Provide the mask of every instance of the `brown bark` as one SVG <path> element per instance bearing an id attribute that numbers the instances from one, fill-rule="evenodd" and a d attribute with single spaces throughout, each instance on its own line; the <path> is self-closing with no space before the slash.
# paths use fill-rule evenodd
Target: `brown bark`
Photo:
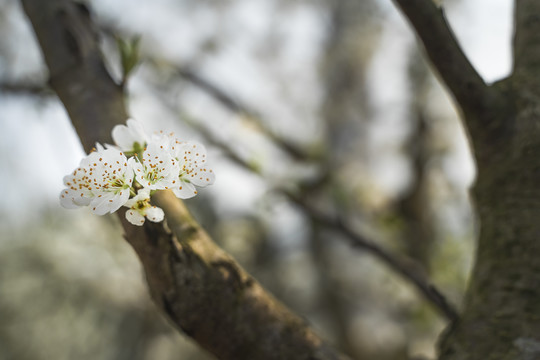
<path id="1" fill-rule="evenodd" d="M 448 360 L 482 359 L 499 360 L 540 358 L 540 201 L 540 127 L 538 121 L 540 117 L 540 94 L 538 68 L 540 64 L 540 3 L 534 0 L 516 0 L 516 31 L 514 41 L 515 70 L 510 77 L 491 86 L 485 85 L 459 48 L 442 14 L 430 0 L 395 0 L 414 27 L 432 63 L 451 92 L 462 112 L 462 118 L 468 130 L 475 155 L 478 173 L 473 193 L 480 224 L 480 231 L 474 268 L 467 291 L 462 313 L 458 321 L 449 328 L 441 343 L 441 359 Z"/>
<path id="2" fill-rule="evenodd" d="M 321 340 L 305 323 L 269 294 L 228 255 L 215 244 L 191 216 L 183 204 L 170 192 L 161 192 L 155 195 L 155 203 L 164 209 L 168 225 L 148 223 L 143 227 L 135 227 L 125 220 L 123 213 L 119 214 L 124 228 L 126 240 L 132 245 L 143 265 L 152 299 L 174 325 L 196 340 L 201 346 L 221 359 L 270 359 L 342 359 L 346 358 Z M 66 0 L 23 0 L 23 6 L 34 28 L 50 72 L 50 84 L 64 104 L 87 152 L 97 141 L 111 143 L 110 132 L 113 126 L 124 122 L 127 117 L 121 87 L 115 84 L 106 70 L 88 11 L 82 6 Z"/>

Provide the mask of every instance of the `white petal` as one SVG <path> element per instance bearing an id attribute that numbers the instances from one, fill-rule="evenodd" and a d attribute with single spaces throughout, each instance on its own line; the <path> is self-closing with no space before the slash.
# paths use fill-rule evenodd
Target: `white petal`
<path id="1" fill-rule="evenodd" d="M 78 195 L 73 198 L 73 203 L 78 206 L 88 206 L 92 200 L 92 197 L 90 197 L 86 196 L 83 192 L 77 192 L 74 194 Z M 81 195 L 82 193 L 82 197 Z"/>
<path id="2" fill-rule="evenodd" d="M 139 190 L 138 189 L 137 195 L 133 198 L 137 200 L 137 201 L 149 199 L 150 197 L 151 190 L 146 188 L 144 188 Z"/>
<path id="3" fill-rule="evenodd" d="M 111 212 L 111 213 L 116 211 L 128 201 L 130 193 L 130 189 L 123 189 L 117 194 L 115 196 L 112 200 L 113 200 L 110 204 L 110 208 L 109 212 Z"/>
<path id="4" fill-rule="evenodd" d="M 181 148 L 184 153 L 189 159 L 193 166 L 202 166 L 206 161 L 206 149 L 203 144 L 196 141 L 189 141 L 183 144 L 182 144 Z"/>
<path id="5" fill-rule="evenodd" d="M 132 157 L 127 160 L 127 164 L 124 175 L 126 181 L 130 186 L 132 183 L 134 178 L 135 172 L 135 165 L 138 161 L 134 158 L 136 157 Z"/>
<path id="6" fill-rule="evenodd" d="M 141 226 L 144 224 L 145 220 L 144 216 L 141 215 L 138 211 L 131 209 L 127 210 L 125 215 L 127 220 L 132 224 L 134 225 Z"/>
<path id="7" fill-rule="evenodd" d="M 181 199 L 186 199 L 194 197 L 197 193 L 194 186 L 193 185 L 189 183 L 181 182 L 181 186 L 173 188 L 173 191 L 176 196 Z"/>
<path id="8" fill-rule="evenodd" d="M 147 188 L 143 188 L 143 189 L 138 190 L 137 195 L 132 198 L 131 198 L 123 205 L 126 207 L 133 208 L 137 203 L 137 202 L 146 200 L 150 198 L 150 194 L 151 190 Z"/>
<path id="9" fill-rule="evenodd" d="M 121 149 L 125 150 L 129 150 L 133 149 L 134 140 L 131 136 L 129 131 L 125 125 L 116 125 L 112 131 L 112 137 L 114 141 Z"/>
<path id="10" fill-rule="evenodd" d="M 77 208 L 79 207 L 86 206 L 90 203 L 92 199 L 89 195 L 91 195 L 88 191 L 82 190 L 74 190 L 69 188 L 67 189 L 63 189 L 59 195 L 61 205 L 66 208 L 71 209 Z"/>
<path id="11" fill-rule="evenodd" d="M 156 148 L 164 149 L 165 150 L 169 151 L 172 143 L 174 139 L 168 135 L 160 133 L 156 134 L 153 134 L 149 142 L 149 145 L 152 144 L 156 146 Z"/>
<path id="12" fill-rule="evenodd" d="M 128 199 L 124 205 L 123 205 L 124 207 L 133 208 L 136 203 L 137 203 L 137 199 L 135 197 L 133 198 Z"/>
<path id="13" fill-rule="evenodd" d="M 75 209 L 79 207 L 81 206 L 79 205 L 74 201 L 77 196 L 77 193 L 76 193 L 70 189 L 65 189 L 63 190 L 62 190 L 59 196 L 61 206 L 67 209 Z"/>
<path id="14" fill-rule="evenodd" d="M 202 167 L 204 168 L 197 168 L 193 169 L 192 173 L 186 177 L 195 185 L 201 187 L 205 187 L 205 186 L 213 184 L 215 180 L 215 176 L 214 172 L 210 169 L 206 167 Z"/>
<path id="15" fill-rule="evenodd" d="M 110 212 L 115 195 L 112 193 L 101 193 L 96 197 L 95 197 L 89 205 L 93 213 L 97 215 L 103 215 L 109 212 Z M 101 195 L 101 197 L 98 196 Z"/>
<path id="16" fill-rule="evenodd" d="M 164 218 L 164 213 L 162 209 L 158 207 L 154 206 L 152 206 L 146 209 L 146 217 L 151 221 L 155 222 L 159 222 L 163 220 Z"/>
<path id="17" fill-rule="evenodd" d="M 112 137 L 115 142 L 122 150 L 129 151 L 133 150 L 134 146 L 133 145 L 137 142 L 142 146 L 148 141 L 148 137 L 145 132 L 141 124 L 133 119 L 127 119 L 127 126 L 123 125 L 117 125 L 113 128 L 112 133 Z"/>
<path id="18" fill-rule="evenodd" d="M 96 142 L 95 147 L 97 152 L 100 152 L 105 150 L 105 148 L 100 143 Z"/>
<path id="19" fill-rule="evenodd" d="M 127 120 L 127 126 L 130 130 L 133 136 L 136 137 L 144 142 L 148 142 L 148 136 L 141 123 L 138 121 L 131 118 Z M 141 144 L 142 146 L 142 141 Z"/>
<path id="20" fill-rule="evenodd" d="M 132 164 L 133 172 L 134 172 L 136 181 L 142 186 L 147 187 L 145 186 L 147 182 L 145 179 L 145 169 L 143 165 L 139 162 L 135 160 L 134 160 Z"/>

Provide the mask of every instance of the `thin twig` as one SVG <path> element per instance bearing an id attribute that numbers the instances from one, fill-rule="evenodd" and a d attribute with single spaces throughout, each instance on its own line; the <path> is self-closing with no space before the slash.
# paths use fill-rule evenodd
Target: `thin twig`
<path id="1" fill-rule="evenodd" d="M 203 76 L 186 67 L 177 66 L 171 65 L 178 76 L 202 90 L 225 108 L 249 121 L 257 127 L 260 131 L 288 154 L 296 160 L 306 161 L 319 160 L 316 155 L 305 151 L 295 144 L 277 134 L 267 127 L 267 122 L 260 113 L 249 106 L 230 95 L 227 91 Z"/>
<path id="2" fill-rule="evenodd" d="M 53 91 L 45 85 L 36 84 L 32 84 L 13 82 L 0 82 L 0 92 L 8 93 L 15 95 L 32 95 L 39 96 L 54 95 Z"/>
<path id="3" fill-rule="evenodd" d="M 282 191 L 289 199 L 304 209 L 312 219 L 328 228 L 335 230 L 345 235 L 349 242 L 353 247 L 361 249 L 370 253 L 382 261 L 393 270 L 404 278 L 412 283 L 422 295 L 442 313 L 448 320 L 453 321 L 457 320 L 458 314 L 454 306 L 450 304 L 437 288 L 432 284 L 428 280 L 421 270 L 421 266 L 414 261 L 403 258 L 391 253 L 367 238 L 353 229 L 339 217 L 333 218 L 312 206 L 305 200 L 287 191 Z"/>

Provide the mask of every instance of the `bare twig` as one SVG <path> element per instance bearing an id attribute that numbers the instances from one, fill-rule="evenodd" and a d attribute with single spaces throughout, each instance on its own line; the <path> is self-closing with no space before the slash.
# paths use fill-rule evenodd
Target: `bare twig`
<path id="1" fill-rule="evenodd" d="M 9 94 L 18 95 L 27 95 L 44 96 L 53 95 L 52 90 L 46 86 L 37 84 L 31 84 L 15 82 L 0 82 L 0 92 L 4 92 Z"/>
<path id="2" fill-rule="evenodd" d="M 311 154 L 290 141 L 278 135 L 267 126 L 267 122 L 263 117 L 260 112 L 255 110 L 250 106 L 233 97 L 229 92 L 196 72 L 186 67 L 175 66 L 171 65 L 179 77 L 197 87 L 205 92 L 227 109 L 236 114 L 248 120 L 258 128 L 261 132 L 275 143 L 279 147 L 296 160 L 307 161 L 318 160 L 317 154 Z"/>
<path id="3" fill-rule="evenodd" d="M 361 249 L 373 255 L 384 263 L 395 272 L 399 274 L 406 280 L 410 282 L 424 297 L 427 300 L 449 320 L 454 321 L 458 318 L 458 314 L 455 308 L 451 305 L 434 285 L 429 283 L 428 279 L 421 270 L 421 266 L 414 261 L 403 258 L 391 253 L 356 231 L 339 217 L 334 217 L 319 210 L 312 206 L 304 199 L 288 191 L 281 191 L 292 201 L 302 208 L 312 219 L 328 228 L 344 234 L 349 242 L 353 247 Z"/>

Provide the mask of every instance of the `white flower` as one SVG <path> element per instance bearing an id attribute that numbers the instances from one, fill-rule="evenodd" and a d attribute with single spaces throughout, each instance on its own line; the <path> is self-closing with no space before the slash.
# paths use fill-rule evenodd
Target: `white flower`
<path id="1" fill-rule="evenodd" d="M 145 216 L 149 220 L 154 222 L 158 222 L 162 221 L 164 217 L 164 213 L 162 209 L 155 206 L 150 205 L 149 201 L 150 199 L 150 189 L 146 188 L 139 190 L 136 196 L 128 200 L 125 204 L 126 207 L 131 208 L 125 213 L 126 218 L 131 224 L 141 226 L 145 223 Z"/>
<path id="2" fill-rule="evenodd" d="M 127 125 L 117 125 L 113 128 L 112 133 L 112 137 L 114 141 L 119 148 L 127 153 L 132 153 L 141 152 L 149 141 L 149 139 L 143 128 L 141 123 L 133 119 L 127 119 Z"/>
<path id="3" fill-rule="evenodd" d="M 67 208 L 74 208 L 82 206 L 90 206 L 91 210 L 96 214 L 101 215 L 118 210 L 129 199 L 130 191 L 134 177 L 133 168 L 133 159 L 128 160 L 124 154 L 118 150 L 113 148 L 106 149 L 100 148 L 100 150 L 93 152 L 82 160 L 79 167 L 71 174 L 64 178 L 64 184 L 68 187 L 60 193 L 61 205 Z"/>
<path id="4" fill-rule="evenodd" d="M 179 165 L 179 169 L 178 178 L 179 182 L 173 191 L 177 197 L 184 199 L 190 198 L 198 194 L 195 186 L 202 187 L 213 184 L 215 180 L 215 175 L 211 169 L 206 166 L 206 150 L 203 145 L 195 141 L 181 142 L 175 140 L 171 145 L 171 149 L 173 156 L 177 161 Z"/>
<path id="5" fill-rule="evenodd" d="M 178 181 L 177 177 L 179 172 L 178 163 L 172 156 L 169 150 L 169 140 L 165 137 L 154 137 L 144 151 L 142 157 L 142 162 L 138 161 L 134 162 L 134 167 L 136 179 L 141 186 L 153 190 L 173 189 Z"/>
<path id="6" fill-rule="evenodd" d="M 174 138 L 174 134 L 157 134 L 150 137 L 146 135 L 141 124 L 129 118 L 126 125 L 115 126 L 112 133 L 116 146 L 96 144 L 96 149 L 81 161 L 78 168 L 64 178 L 65 189 L 60 194 L 61 205 L 70 209 L 88 205 L 95 214 L 101 215 L 118 210 L 123 205 L 129 208 L 126 212 L 126 218 L 131 224 L 142 225 L 147 217 L 151 221 L 158 222 L 163 220 L 164 216 L 163 210 L 149 204 L 152 190 L 172 190 L 177 197 L 185 199 L 195 196 L 197 192 L 195 186 L 202 187 L 212 184 L 216 178 L 213 171 L 206 166 L 206 151 L 203 145 L 195 141 L 181 142 Z M 139 189 L 137 195 L 130 199 L 130 195 L 135 194 L 135 189 Z M 134 178 L 137 182 L 134 188 Z"/>

